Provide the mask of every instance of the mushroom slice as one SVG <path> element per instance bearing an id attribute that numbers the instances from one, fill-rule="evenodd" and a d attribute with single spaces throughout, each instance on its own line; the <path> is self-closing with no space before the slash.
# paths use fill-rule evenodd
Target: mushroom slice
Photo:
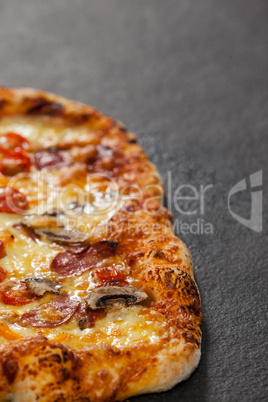
<path id="1" fill-rule="evenodd" d="M 64 226 L 63 218 L 64 218 L 63 214 L 60 211 L 57 215 L 53 214 L 34 215 L 25 217 L 21 220 L 21 224 L 29 229 L 34 232 L 37 237 L 43 236 L 52 241 L 62 244 L 73 246 L 84 244 L 88 240 L 89 234 L 67 226 Z"/>
<path id="2" fill-rule="evenodd" d="M 46 293 L 48 292 L 52 293 L 59 294 L 59 290 L 60 286 L 54 282 L 47 279 L 35 278 L 28 278 L 24 280 L 24 281 L 30 293 L 32 293 L 36 295 L 37 296 L 42 296 Z"/>
<path id="3" fill-rule="evenodd" d="M 37 214 L 25 216 L 21 219 L 21 224 L 25 226 L 29 227 L 34 230 L 37 229 L 47 227 L 60 227 L 62 226 L 61 219 L 61 215 L 45 213 L 46 214 L 41 214 L 39 215 Z"/>
<path id="4" fill-rule="evenodd" d="M 124 302 L 128 306 L 134 304 L 140 303 L 142 301 L 147 299 L 148 295 L 144 292 L 134 287 L 130 286 L 126 286 L 122 287 L 118 286 L 111 286 L 107 287 L 100 287 L 92 291 L 88 297 L 85 300 L 90 308 L 94 310 L 102 308 L 109 306 L 114 303 L 120 302 Z"/>
<path id="5" fill-rule="evenodd" d="M 59 243 L 70 245 L 76 245 L 85 243 L 88 238 L 88 233 L 79 231 L 75 229 L 73 229 L 62 227 L 48 227 L 46 228 L 39 228 L 34 230 L 36 234 L 40 236 L 44 236 L 50 240 Z"/>

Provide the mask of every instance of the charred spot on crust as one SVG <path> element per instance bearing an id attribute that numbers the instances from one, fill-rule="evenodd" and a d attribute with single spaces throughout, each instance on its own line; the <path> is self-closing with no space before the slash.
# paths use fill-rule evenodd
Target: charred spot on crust
<path id="1" fill-rule="evenodd" d="M 71 362 L 74 368 L 78 365 L 80 361 L 79 357 L 75 355 L 72 351 L 63 345 L 64 344 L 58 343 L 52 344 L 47 341 L 47 343 L 51 349 L 60 349 L 62 354 L 63 363 L 65 363 L 69 361 Z"/>
<path id="2" fill-rule="evenodd" d="M 31 106 L 30 107 L 27 111 L 27 114 L 32 115 L 47 115 L 55 117 L 61 116 L 63 114 L 64 108 L 62 104 L 60 103 L 49 101 L 41 97 L 40 98 L 34 99 Z"/>
<path id="3" fill-rule="evenodd" d="M 162 313 L 174 328 L 176 328 L 178 337 L 182 337 L 186 342 L 195 344 L 199 347 L 201 339 L 201 325 L 202 317 L 200 300 L 197 287 L 192 277 L 184 271 L 178 268 L 160 268 L 160 267 L 153 270 L 149 270 L 147 274 L 150 281 L 155 282 L 162 287 L 163 291 L 162 295 L 164 299 L 155 301 L 153 308 Z"/>
<path id="4" fill-rule="evenodd" d="M 72 124 L 75 125 L 79 125 L 87 123 L 92 117 L 94 115 L 94 111 L 87 111 L 89 112 L 79 113 L 70 114 L 70 119 Z"/>
<path id="5" fill-rule="evenodd" d="M 128 132 L 128 130 L 126 126 L 120 126 L 120 131 L 124 132 Z"/>
<path id="6" fill-rule="evenodd" d="M 70 376 L 70 372 L 66 367 L 62 367 L 59 372 L 60 378 L 60 380 L 61 382 L 67 380 Z"/>
<path id="7" fill-rule="evenodd" d="M 118 242 L 110 241 L 106 240 L 106 241 L 111 249 L 114 250 L 115 250 L 119 243 Z"/>
<path id="8" fill-rule="evenodd" d="M 195 343 L 196 340 L 194 334 L 193 336 L 192 332 L 188 331 L 183 331 L 182 333 L 182 337 L 184 338 L 186 342 L 191 343 Z"/>
<path id="9" fill-rule="evenodd" d="M 138 252 L 135 252 L 131 254 L 130 255 L 130 259 L 129 257 L 128 263 L 131 267 L 132 266 L 136 263 L 136 261 L 142 258 L 143 256 L 144 258 L 144 252 L 140 251 L 136 251 Z"/>
<path id="10" fill-rule="evenodd" d="M 100 173 L 104 172 L 113 175 L 117 174 L 124 169 L 129 162 L 128 158 L 124 154 L 121 150 L 105 145 L 99 145 L 97 148 L 97 152 L 95 156 L 88 158 L 86 161 L 88 172 Z"/>
<path id="11" fill-rule="evenodd" d="M 86 397 L 79 397 L 79 398 L 78 402 L 90 402 L 90 399 Z M 80 388 L 81 387 L 77 388 L 80 389 Z"/>
<path id="12" fill-rule="evenodd" d="M 137 142 L 137 138 L 132 138 L 131 139 L 130 138 L 128 142 L 130 143 L 128 144 L 136 144 Z"/>
<path id="13" fill-rule="evenodd" d="M 172 282 L 172 277 L 174 273 L 174 271 L 172 270 L 167 270 L 165 273 L 165 282 L 167 287 L 170 288 L 175 288 L 176 286 L 176 284 Z"/>
<path id="14" fill-rule="evenodd" d="M 47 151 L 51 153 L 57 153 L 59 150 L 60 149 L 56 146 L 52 146 L 48 148 L 47 147 Z"/>
<path id="15" fill-rule="evenodd" d="M 163 251 L 159 250 L 158 249 L 154 255 L 154 258 L 165 258 L 165 253 Z"/>
<path id="16" fill-rule="evenodd" d="M 110 355 L 113 356 L 118 356 L 122 355 L 122 351 L 118 349 L 114 346 L 112 346 L 108 344 L 104 344 L 103 347 L 103 348 L 108 356 Z"/>
<path id="17" fill-rule="evenodd" d="M 5 108 L 8 104 L 9 103 L 6 99 L 0 98 L 0 111 Z"/>
<path id="18" fill-rule="evenodd" d="M 59 364 L 62 363 L 62 356 L 61 358 L 60 354 L 56 353 L 52 353 L 52 354 L 47 356 L 43 356 L 39 358 L 39 363 L 50 362 L 55 362 Z"/>
<path id="19" fill-rule="evenodd" d="M 185 306 L 187 307 L 189 312 L 197 316 L 199 316 L 201 313 L 201 307 L 199 301 L 196 297 L 192 297 L 190 301 L 189 305 Z"/>
<path id="20" fill-rule="evenodd" d="M 12 359 L 6 359 L 2 364 L 3 368 L 3 372 L 9 383 L 11 384 L 14 382 L 18 369 L 18 364 L 16 360 Z"/>

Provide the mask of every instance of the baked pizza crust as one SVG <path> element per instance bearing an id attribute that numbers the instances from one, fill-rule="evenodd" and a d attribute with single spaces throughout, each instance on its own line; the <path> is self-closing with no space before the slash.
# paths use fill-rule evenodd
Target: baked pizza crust
<path id="1" fill-rule="evenodd" d="M 130 268 L 131 276 L 150 297 L 151 302 L 148 308 L 156 314 L 161 315 L 168 327 L 168 336 L 163 336 L 160 342 L 143 342 L 139 344 L 117 347 L 106 344 L 90 344 L 79 349 L 71 348 L 67 342 L 55 342 L 42 336 L 37 336 L 7 341 L 0 346 L 0 400 L 25 401 L 112 401 L 121 400 L 139 394 L 165 391 L 189 377 L 199 363 L 201 346 L 201 325 L 202 317 L 199 294 L 193 275 L 191 256 L 186 245 L 173 234 L 170 211 L 160 205 L 163 194 L 163 185 L 155 166 L 149 162 L 144 152 L 137 143 L 137 138 L 121 124 L 87 106 L 38 90 L 21 88 L 17 89 L 0 88 L 0 118 L 19 115 L 45 119 L 53 121 L 58 125 L 79 129 L 86 128 L 76 141 L 71 138 L 50 138 L 33 145 L 33 150 L 56 145 L 64 149 L 72 148 L 72 154 L 77 160 L 78 166 L 68 175 L 63 171 L 61 179 L 63 183 L 75 174 L 84 156 L 91 153 L 96 145 L 109 146 L 114 150 L 117 162 L 112 166 L 105 166 L 106 161 L 100 156 L 98 160 L 92 159 L 94 172 L 109 172 L 120 188 L 136 184 L 143 190 L 143 196 L 139 200 L 127 199 L 124 204 L 110 219 L 105 227 L 96 227 L 92 235 L 96 241 L 104 238 L 109 241 L 118 242 L 120 253 Z M 129 231 L 129 222 L 137 230 Z"/>

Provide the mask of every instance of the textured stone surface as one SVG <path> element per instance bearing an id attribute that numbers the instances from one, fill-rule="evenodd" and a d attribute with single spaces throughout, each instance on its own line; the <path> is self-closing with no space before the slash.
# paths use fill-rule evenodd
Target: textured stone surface
<path id="1" fill-rule="evenodd" d="M 261 169 L 267 169 L 268 127 L 268 54 L 267 50 L 268 26 L 267 21 L 268 5 L 266 0 L 238 0 L 234 1 L 196 0 L 166 1 L 150 0 L 111 0 L 107 1 L 67 0 L 63 1 L 11 0 L 0 2 L 0 83 L 9 86 L 29 86 L 51 91 L 95 106 L 104 112 L 123 121 L 129 128 L 137 133 L 142 144 L 161 172 L 167 185 L 168 171 L 172 173 L 172 194 L 180 184 L 213 185 L 205 194 L 205 215 L 181 216 L 173 209 L 175 218 L 187 223 L 194 222 L 199 217 L 213 225 L 214 235 L 181 234 L 181 238 L 189 245 L 194 259 L 196 278 L 201 291 L 204 316 L 203 354 L 200 366 L 191 378 L 168 393 L 134 398 L 136 402 L 205 401 L 260 401 L 268 398 L 265 380 L 267 337 L 266 316 L 267 306 L 267 237 L 265 233 L 267 221 L 267 205 L 264 199 L 264 229 L 262 233 L 256 233 L 236 222 L 228 212 L 227 199 L 230 188 L 240 180 Z M 250 193 L 236 198 L 236 211 L 247 218 L 250 213 Z M 194 209 L 195 202 L 187 207 Z"/>

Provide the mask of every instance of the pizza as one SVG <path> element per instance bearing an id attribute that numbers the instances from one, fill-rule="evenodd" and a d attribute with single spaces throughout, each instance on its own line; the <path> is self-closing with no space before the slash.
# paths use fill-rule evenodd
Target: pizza
<path id="1" fill-rule="evenodd" d="M 173 234 L 171 213 L 162 205 L 164 187 L 158 172 L 137 142 L 136 136 L 128 131 L 122 123 L 115 121 L 92 108 L 43 91 L 23 88 L 0 88 L 0 401 L 78 401 L 118 401 L 140 394 L 165 391 L 189 377 L 199 363 L 202 319 L 199 291 L 194 280 L 191 256 L 186 245 Z"/>

